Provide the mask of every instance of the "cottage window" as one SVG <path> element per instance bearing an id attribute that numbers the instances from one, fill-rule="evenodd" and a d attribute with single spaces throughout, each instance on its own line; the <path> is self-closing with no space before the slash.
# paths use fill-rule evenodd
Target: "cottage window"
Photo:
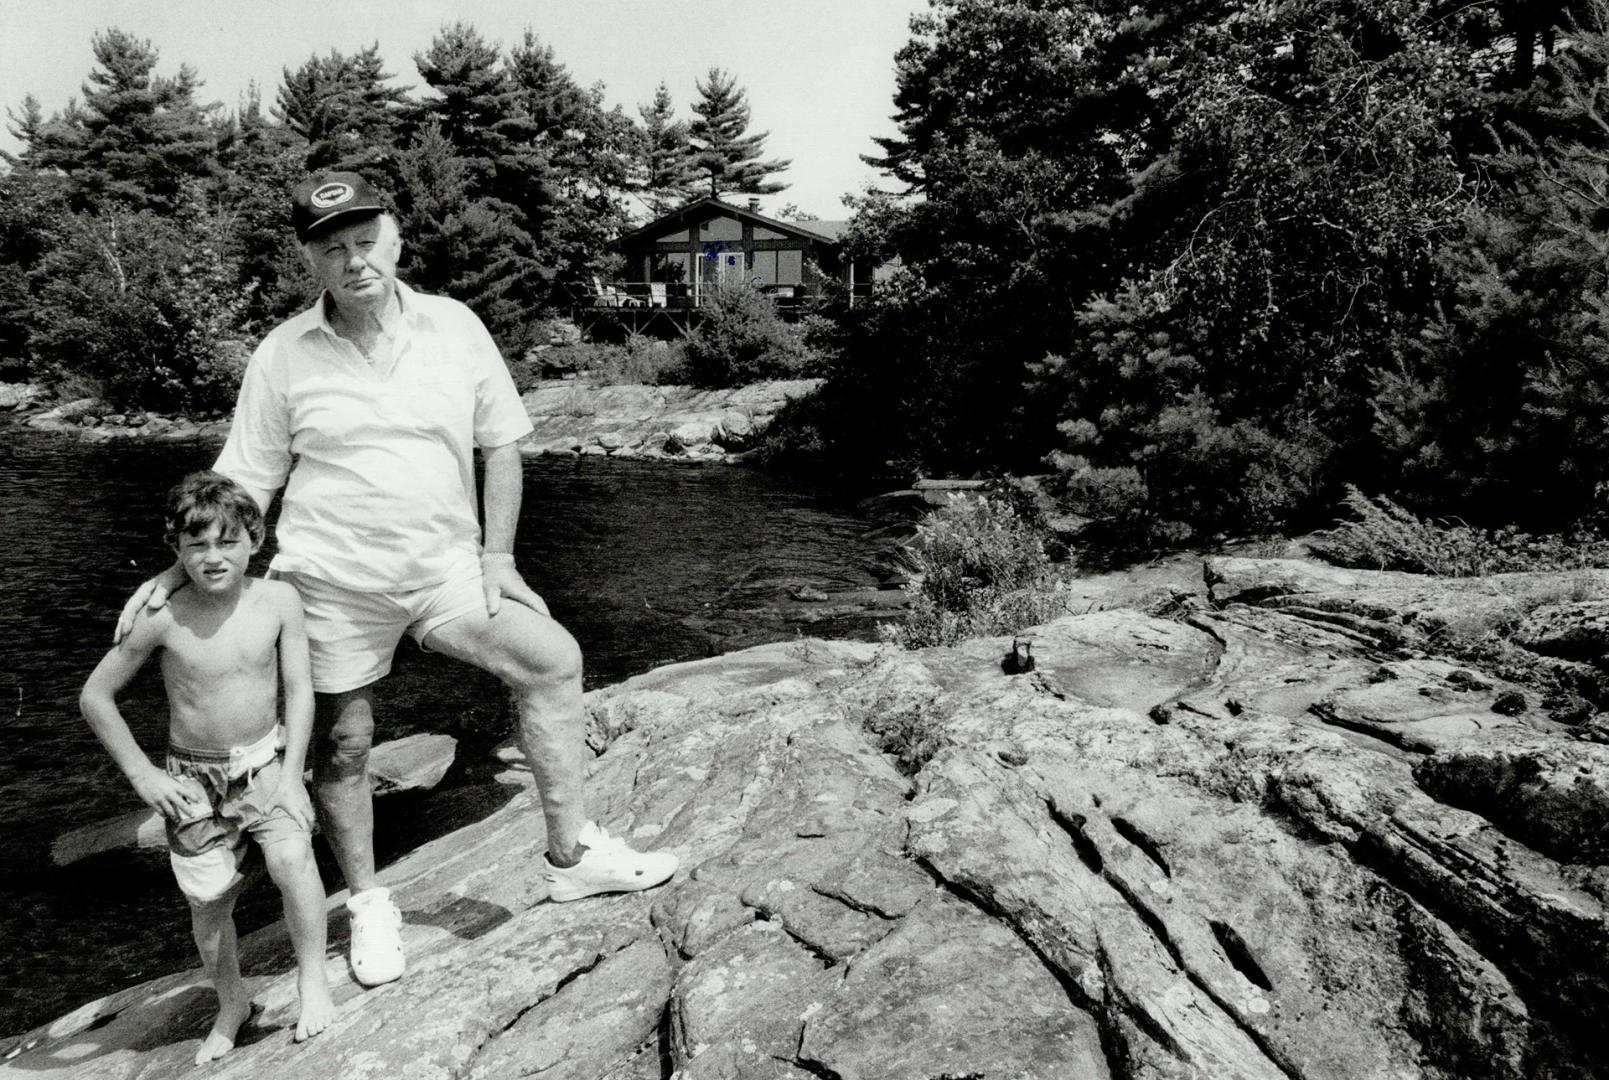
<path id="1" fill-rule="evenodd" d="M 803 284 L 803 254 L 799 249 L 776 251 L 777 265 L 775 283 L 780 284 Z"/>
<path id="2" fill-rule="evenodd" d="M 650 256 L 650 281 L 676 283 L 688 281 L 688 253 L 655 253 Z"/>
<path id="3" fill-rule="evenodd" d="M 734 218 L 717 217 L 704 221 L 699 225 L 700 240 L 742 240 L 742 224 Z"/>
<path id="4" fill-rule="evenodd" d="M 754 263 L 752 269 L 753 276 L 758 279 L 759 284 L 766 285 L 773 285 L 777 283 L 777 252 L 773 250 L 762 250 L 754 253 Z"/>

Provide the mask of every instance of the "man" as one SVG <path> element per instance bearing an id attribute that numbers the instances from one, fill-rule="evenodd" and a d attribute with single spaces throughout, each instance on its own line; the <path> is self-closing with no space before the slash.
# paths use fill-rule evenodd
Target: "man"
<path id="1" fill-rule="evenodd" d="M 301 183 L 292 194 L 292 219 L 309 270 L 324 290 L 317 304 L 271 331 L 250 358 L 227 441 L 214 468 L 244 485 L 265 510 L 276 490 L 285 487 L 271 574 L 295 585 L 305 607 L 317 705 L 313 757 L 321 823 L 351 890 L 351 964 L 357 980 L 370 987 L 398 978 L 405 968 L 398 910 L 375 878 L 372 799 L 366 768 L 374 729 L 372 685 L 387 673 L 400 635 L 499 676 L 518 698 L 518 738 L 537 782 L 547 829 L 546 879 L 553 900 L 653 887 L 671 876 L 678 862 L 672 854 L 635 852 L 584 818 L 581 655 L 577 644 L 518 573 L 512 553 L 522 493 L 519 440 L 533 430 L 507 369 L 479 318 L 455 300 L 417 294 L 395 278 L 402 244 L 397 224 L 374 189 L 356 173 L 330 172 Z M 124 621 L 143 603 L 159 607 L 183 579 L 171 567 L 130 600 Z M 484 461 L 484 534 L 475 517 L 473 451 L 478 446 Z"/>

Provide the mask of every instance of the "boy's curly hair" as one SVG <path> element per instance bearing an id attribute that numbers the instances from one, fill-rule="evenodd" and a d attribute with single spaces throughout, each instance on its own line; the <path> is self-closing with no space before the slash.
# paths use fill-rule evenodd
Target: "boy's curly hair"
<path id="1" fill-rule="evenodd" d="M 254 546 L 261 543 L 265 534 L 265 524 L 262 512 L 248 491 L 234 480 L 212 470 L 201 470 L 186 476 L 168 492 L 164 521 L 164 539 L 169 547 L 177 549 L 181 536 L 202 534 L 215 522 L 222 522 L 225 529 L 240 528 L 249 535 Z"/>

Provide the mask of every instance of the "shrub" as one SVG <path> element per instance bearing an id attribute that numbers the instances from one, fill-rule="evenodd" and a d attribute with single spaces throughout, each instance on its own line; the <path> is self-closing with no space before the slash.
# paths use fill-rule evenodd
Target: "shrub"
<path id="1" fill-rule="evenodd" d="M 1315 554 L 1338 565 L 1367 569 L 1398 570 L 1447 576 L 1468 576 L 1528 570 L 1565 570 L 1609 566 L 1609 541 L 1594 532 L 1536 537 L 1510 527 L 1491 531 L 1465 525 L 1422 519 L 1385 496 L 1369 497 L 1349 484 L 1342 504 L 1355 515 L 1312 543 Z"/>
<path id="2" fill-rule="evenodd" d="M 510 364 L 517 388 L 523 393 L 544 379 L 578 376 L 595 385 L 669 385 L 685 381 L 685 357 L 682 343 L 662 341 L 634 333 L 623 343 L 574 342 L 529 350 L 521 359 Z"/>
<path id="3" fill-rule="evenodd" d="M 992 497 L 972 498 L 953 496 L 947 506 L 924 517 L 909 550 L 917 572 L 908 588 L 914 594 L 911 610 L 905 621 L 891 632 L 894 639 L 907 648 L 952 644 L 970 637 L 1008 633 L 1068 612 L 1066 586 L 1057 578 L 1045 550 L 1043 533 L 1028 524 L 1009 502 Z"/>
<path id="4" fill-rule="evenodd" d="M 197 209 L 164 218 L 149 212 L 113 211 L 76 217 L 65 229 L 61 244 L 42 260 L 30 276 L 38 297 L 32 345 L 55 384 L 75 377 L 95 383 L 113 407 L 206 414 L 230 410 L 250 349 L 240 329 L 251 291 L 239 285 L 236 269 L 225 256 L 221 224 Z"/>
<path id="5" fill-rule="evenodd" d="M 813 373 L 819 364 L 815 353 L 805 345 L 803 332 L 783 321 L 770 300 L 744 283 L 720 283 L 704 293 L 704 319 L 685 341 L 687 380 L 697 386 L 714 388 L 738 386 L 769 379 L 802 377 Z"/>
<path id="6" fill-rule="evenodd" d="M 686 347 L 680 342 L 668 342 L 633 333 L 622 345 L 601 347 L 590 362 L 581 369 L 582 374 L 598 385 L 621 385 L 628 384 L 667 385 L 686 381 Z"/>

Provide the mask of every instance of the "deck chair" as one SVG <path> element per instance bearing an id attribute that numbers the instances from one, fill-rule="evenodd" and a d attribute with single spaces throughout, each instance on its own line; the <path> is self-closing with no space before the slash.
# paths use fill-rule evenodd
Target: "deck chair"
<path id="1" fill-rule="evenodd" d="M 664 308 L 668 307 L 667 287 L 665 282 L 650 282 L 649 287 L 649 307 Z"/>

